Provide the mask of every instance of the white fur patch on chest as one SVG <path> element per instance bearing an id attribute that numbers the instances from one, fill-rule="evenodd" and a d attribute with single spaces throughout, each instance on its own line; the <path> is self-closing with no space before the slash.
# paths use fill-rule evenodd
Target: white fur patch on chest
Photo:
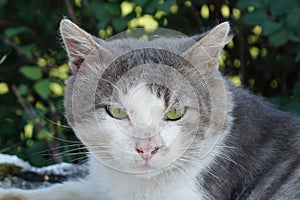
<path id="1" fill-rule="evenodd" d="M 205 192 L 201 192 L 196 176 L 198 170 L 196 169 L 190 171 L 185 173 L 171 173 L 165 172 L 155 177 L 140 176 L 138 175 L 122 173 L 106 167 L 97 162 L 92 161 L 91 170 L 93 175 L 92 179 L 101 177 L 101 180 L 94 180 L 96 185 L 103 194 L 107 194 L 106 200 L 118 200 L 122 199 L 131 200 L 184 200 L 202 200 L 206 199 Z"/>

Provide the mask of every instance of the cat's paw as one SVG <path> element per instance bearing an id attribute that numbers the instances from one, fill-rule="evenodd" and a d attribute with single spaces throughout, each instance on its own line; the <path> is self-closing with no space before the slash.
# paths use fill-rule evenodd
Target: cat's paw
<path id="1" fill-rule="evenodd" d="M 0 188 L 0 200 L 30 200 L 24 196 L 21 193 L 20 195 L 20 190 L 10 189 L 4 189 Z"/>

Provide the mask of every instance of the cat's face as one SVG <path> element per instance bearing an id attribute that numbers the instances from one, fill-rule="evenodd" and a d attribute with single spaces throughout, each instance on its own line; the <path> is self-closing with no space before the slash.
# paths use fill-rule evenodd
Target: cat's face
<path id="1" fill-rule="evenodd" d="M 217 65 L 216 58 L 226 41 L 229 29 L 227 24 L 221 25 L 197 43 L 188 39 L 170 39 L 164 38 L 148 42 L 131 39 L 125 39 L 106 42 L 95 39 L 68 20 L 64 20 L 61 24 L 61 33 L 70 58 L 70 66 L 75 74 L 68 81 L 65 101 L 66 115 L 70 124 L 79 138 L 87 147 L 93 156 L 101 162 L 115 169 L 132 173 L 141 173 L 173 168 L 180 170 L 194 162 L 201 165 L 199 159 L 208 153 L 217 140 L 219 135 L 226 130 L 229 120 L 226 116 L 231 109 L 227 107 L 229 101 L 225 91 L 223 81 L 216 69 Z M 211 34 L 216 35 L 220 44 L 214 44 L 218 40 L 210 41 Z"/>
<path id="2" fill-rule="evenodd" d="M 104 135 L 109 146 L 107 149 L 112 160 L 108 163 L 112 166 L 125 171 L 136 172 L 140 172 L 156 170 L 167 166 L 179 158 L 187 148 L 190 143 L 193 136 L 187 129 L 191 123 L 188 119 L 199 114 L 192 109 L 182 103 L 177 102 L 171 99 L 167 103 L 166 95 L 171 95 L 167 98 L 177 98 L 171 94 L 163 93 L 161 96 L 157 91 L 153 90 L 151 85 L 142 82 L 134 87 L 128 89 L 126 93 L 118 94 L 120 98 L 117 102 L 112 101 L 110 104 L 98 109 L 97 113 L 99 128 Z M 101 151 L 95 155 L 102 157 L 103 152 Z"/>

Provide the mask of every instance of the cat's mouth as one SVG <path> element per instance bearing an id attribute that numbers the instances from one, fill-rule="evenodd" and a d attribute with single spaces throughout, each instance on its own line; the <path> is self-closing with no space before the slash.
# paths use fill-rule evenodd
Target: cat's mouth
<path id="1" fill-rule="evenodd" d="M 150 164 L 149 161 L 146 161 L 144 162 L 139 165 L 138 166 L 138 167 L 141 171 L 146 172 L 157 170 L 157 168 Z"/>
<path id="2" fill-rule="evenodd" d="M 155 167 L 153 167 L 148 163 L 150 162 L 145 161 L 145 162 L 141 167 L 144 169 L 152 169 Z"/>

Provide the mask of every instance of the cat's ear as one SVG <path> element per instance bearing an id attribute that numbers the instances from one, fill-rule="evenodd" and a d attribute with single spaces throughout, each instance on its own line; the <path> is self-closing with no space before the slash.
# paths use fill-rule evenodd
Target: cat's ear
<path id="1" fill-rule="evenodd" d="M 190 62 L 194 65 L 197 66 L 201 66 L 205 65 L 210 68 L 215 67 L 213 68 L 218 68 L 218 64 L 217 59 L 224 46 L 230 41 L 232 37 L 229 33 L 230 33 L 230 26 L 228 22 L 223 22 L 214 28 L 206 34 L 190 48 L 184 52 L 183 56 Z"/>
<path id="2" fill-rule="evenodd" d="M 76 73 L 85 59 L 86 57 L 91 51 L 92 50 L 96 48 L 102 48 L 99 42 L 99 39 L 95 41 L 95 37 L 94 37 L 82 29 L 71 21 L 67 19 L 63 19 L 60 24 L 60 33 L 66 50 L 69 58 L 69 65 L 72 71 L 72 73 Z"/>

